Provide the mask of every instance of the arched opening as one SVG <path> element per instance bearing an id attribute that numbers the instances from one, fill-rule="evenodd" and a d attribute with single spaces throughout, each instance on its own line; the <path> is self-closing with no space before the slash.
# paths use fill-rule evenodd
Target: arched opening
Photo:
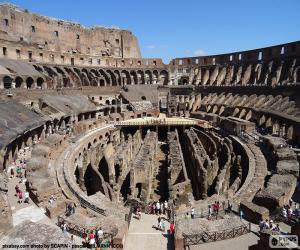
<path id="1" fill-rule="evenodd" d="M 79 180 L 80 176 L 79 166 L 77 165 L 74 173 L 76 178 L 76 183 L 79 184 Z"/>
<path id="2" fill-rule="evenodd" d="M 37 79 L 37 86 L 42 89 L 44 81 L 44 79 L 40 77 L 38 78 Z"/>
<path id="3" fill-rule="evenodd" d="M 88 196 L 92 195 L 100 191 L 100 192 L 104 193 L 103 187 L 102 187 L 100 178 L 90 164 L 89 164 L 85 173 L 84 177 L 84 181 L 87 193 Z"/>
<path id="4" fill-rule="evenodd" d="M 23 79 L 22 78 L 18 76 L 17 78 L 16 76 L 15 83 L 16 83 L 15 87 L 17 88 L 21 88 L 22 87 Z"/>
<path id="5" fill-rule="evenodd" d="M 160 79 L 160 83 L 164 85 L 167 85 L 168 83 L 168 72 L 164 70 L 162 72 L 161 70 L 159 77 Z"/>
<path id="6" fill-rule="evenodd" d="M 100 173 L 103 177 L 105 182 L 109 182 L 109 173 L 108 164 L 104 156 L 99 163 L 99 167 L 98 169 Z"/>
<path id="7" fill-rule="evenodd" d="M 116 105 L 117 103 L 116 99 L 113 99 L 112 101 L 112 105 Z"/>
<path id="8" fill-rule="evenodd" d="M 116 111 L 115 107 L 112 107 L 111 109 L 111 113 L 115 113 Z"/>
<path id="9" fill-rule="evenodd" d="M 129 172 L 126 177 L 121 187 L 121 190 L 120 191 L 123 198 L 123 202 L 125 202 L 127 199 L 129 194 L 130 195 L 131 195 L 130 184 L 130 172 Z"/>
<path id="10" fill-rule="evenodd" d="M 12 88 L 12 78 L 9 76 L 4 76 L 3 81 L 3 85 L 5 89 L 9 89 Z"/>
<path id="11" fill-rule="evenodd" d="M 100 86 L 105 86 L 105 82 L 104 79 L 100 79 Z"/>
<path id="12" fill-rule="evenodd" d="M 33 78 L 29 77 L 28 77 L 26 81 L 26 85 L 27 89 L 28 89 L 32 88 L 32 86 L 34 82 Z"/>
<path id="13" fill-rule="evenodd" d="M 140 198 L 141 197 L 142 187 L 142 183 L 137 183 L 136 186 L 136 192 L 137 196 L 135 197 Z"/>
<path id="14" fill-rule="evenodd" d="M 106 100 L 105 103 L 106 105 L 110 105 L 110 100 Z"/>
<path id="15" fill-rule="evenodd" d="M 120 176 L 120 166 L 121 165 L 117 164 L 115 166 L 115 181 L 117 184 Z"/>

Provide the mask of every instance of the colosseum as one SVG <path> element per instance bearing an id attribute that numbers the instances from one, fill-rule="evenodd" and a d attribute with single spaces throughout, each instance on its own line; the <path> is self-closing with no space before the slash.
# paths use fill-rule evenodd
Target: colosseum
<path id="1" fill-rule="evenodd" d="M 282 235 L 300 236 L 300 190 L 299 186 L 300 124 L 300 41 L 263 48 L 225 54 L 172 59 L 167 65 L 159 58 L 142 58 L 138 41 L 131 31 L 121 29 L 98 27 L 86 28 L 79 24 L 39 15 L 10 4 L 0 4 L 0 98 L 0 243 L 2 248 L 60 249 L 85 248 L 138 250 L 143 249 L 269 249 L 269 242 Z"/>

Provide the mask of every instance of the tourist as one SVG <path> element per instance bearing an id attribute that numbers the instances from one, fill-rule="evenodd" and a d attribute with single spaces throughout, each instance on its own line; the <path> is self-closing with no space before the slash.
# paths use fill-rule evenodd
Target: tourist
<path id="1" fill-rule="evenodd" d="M 173 222 L 171 222 L 169 228 L 170 235 L 173 235 L 174 233 L 175 226 Z"/>
<path id="2" fill-rule="evenodd" d="M 265 226 L 265 222 L 262 218 L 259 223 L 259 227 L 260 231 L 264 231 L 263 230 Z"/>
<path id="3" fill-rule="evenodd" d="M 164 233 L 165 231 L 165 224 L 164 220 L 161 220 L 161 229 Z"/>
<path id="4" fill-rule="evenodd" d="M 287 211 L 285 207 L 283 207 L 282 211 L 282 215 L 286 220 L 287 218 Z"/>
<path id="5" fill-rule="evenodd" d="M 15 177 L 14 176 L 14 168 L 11 168 L 10 174 L 11 172 L 11 178 Z"/>
<path id="6" fill-rule="evenodd" d="M 158 229 L 160 229 L 161 223 L 161 217 L 159 215 L 158 220 Z"/>
<path id="7" fill-rule="evenodd" d="M 152 214 L 153 214 L 152 208 L 152 204 L 150 203 L 148 203 L 147 208 L 147 213 Z"/>
<path id="8" fill-rule="evenodd" d="M 269 224 L 270 230 L 275 230 L 273 229 L 277 226 L 273 223 L 273 220 L 270 220 L 270 226 Z"/>
<path id="9" fill-rule="evenodd" d="M 161 214 L 161 209 L 160 211 L 161 207 L 161 206 L 159 202 L 159 200 L 156 204 L 156 212 L 157 214 Z"/>
<path id="10" fill-rule="evenodd" d="M 94 248 L 95 246 L 95 235 L 92 230 L 89 235 L 89 244 L 91 248 Z"/>
<path id="11" fill-rule="evenodd" d="M 228 213 L 231 213 L 232 209 L 232 205 L 229 201 L 228 199 Z"/>
<path id="12" fill-rule="evenodd" d="M 16 184 L 15 189 L 16 193 L 15 196 L 19 196 L 18 195 L 20 191 L 18 184 L 17 186 Z"/>
<path id="13" fill-rule="evenodd" d="M 71 235 L 71 243 L 74 244 L 75 244 L 74 235 Z"/>
<path id="14" fill-rule="evenodd" d="M 195 209 L 193 207 L 191 210 L 191 218 L 194 219 L 195 215 Z"/>
<path id="15" fill-rule="evenodd" d="M 278 232 L 279 232 L 280 234 L 281 230 L 279 226 L 279 224 L 276 224 L 273 230 L 273 231 Z"/>
<path id="16" fill-rule="evenodd" d="M 29 192 L 25 191 L 24 196 L 24 203 L 28 203 L 29 205 Z"/>
<path id="17" fill-rule="evenodd" d="M 20 177 L 21 171 L 21 170 L 19 166 L 18 165 L 16 171 L 17 175 L 15 176 Z"/>
<path id="18" fill-rule="evenodd" d="M 98 231 L 97 230 L 97 234 L 99 245 L 101 243 L 103 239 L 104 233 L 101 227 L 100 227 Z"/>
<path id="19" fill-rule="evenodd" d="M 168 202 L 166 200 L 164 203 L 164 215 L 167 210 L 168 212 Z"/>
<path id="20" fill-rule="evenodd" d="M 23 195 L 22 191 L 21 190 L 18 194 L 19 201 L 18 202 L 18 203 L 22 203 Z"/>
<path id="21" fill-rule="evenodd" d="M 62 225 L 62 229 L 63 233 L 66 233 L 67 231 L 67 225 L 65 221 Z"/>
<path id="22" fill-rule="evenodd" d="M 264 224 L 264 228 L 265 230 L 269 230 L 270 229 L 270 225 L 268 220 L 267 218 Z"/>
<path id="23" fill-rule="evenodd" d="M 71 214 L 75 214 L 75 204 L 73 202 L 71 205 Z M 54 198 L 54 200 L 55 200 L 55 199 Z"/>
<path id="24" fill-rule="evenodd" d="M 210 219 L 212 214 L 212 209 L 211 205 L 208 205 L 208 219 Z"/>
<path id="25" fill-rule="evenodd" d="M 156 214 L 156 204 L 157 203 L 153 202 L 152 207 L 152 213 L 155 214 Z"/>
<path id="26" fill-rule="evenodd" d="M 216 220 L 217 218 L 219 213 L 220 205 L 218 200 L 216 204 L 215 202 L 215 210 Z"/>
<path id="27" fill-rule="evenodd" d="M 291 218 L 293 214 L 293 211 L 291 207 L 288 207 L 287 211 L 288 217 L 289 218 Z"/>
<path id="28" fill-rule="evenodd" d="M 141 209 L 139 206 L 136 211 L 136 215 L 139 220 L 141 219 Z"/>
<path id="29" fill-rule="evenodd" d="M 241 222 L 244 216 L 244 212 L 240 209 L 240 218 Z"/>

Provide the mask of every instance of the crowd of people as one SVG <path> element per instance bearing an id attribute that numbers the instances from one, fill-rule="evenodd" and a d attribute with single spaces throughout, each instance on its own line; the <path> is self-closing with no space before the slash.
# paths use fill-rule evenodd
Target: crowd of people
<path id="1" fill-rule="evenodd" d="M 19 184 L 15 185 L 15 195 L 18 199 L 18 203 L 20 204 L 24 202 L 25 203 L 29 203 L 29 192 L 25 190 L 22 190 L 22 189 L 19 185 L 25 185 L 27 180 L 26 177 L 26 155 L 30 149 L 31 148 L 27 147 L 23 149 L 21 149 L 18 153 L 18 157 L 15 161 L 14 160 L 10 169 L 10 178 L 12 179 L 16 177 L 17 179 L 18 177 L 18 182 Z"/>
<path id="2" fill-rule="evenodd" d="M 162 202 L 156 201 L 158 202 L 152 202 L 148 204 L 147 208 L 147 212 L 150 214 L 162 215 L 163 214 L 168 216 L 168 218 L 170 217 L 170 213 L 171 213 L 170 207 L 167 201 Z"/>
<path id="3" fill-rule="evenodd" d="M 294 209 L 293 209 L 291 204 L 287 205 L 285 205 L 282 209 L 281 215 L 286 219 L 291 219 L 293 217 L 300 218 L 300 208 L 297 203 L 296 205 L 295 203 L 295 205 Z"/>
<path id="4" fill-rule="evenodd" d="M 99 229 L 90 230 L 89 232 L 83 234 L 82 236 L 84 240 L 83 243 L 83 247 L 95 249 L 93 248 L 98 247 L 102 246 L 100 245 L 105 243 L 104 231 L 103 230 L 100 226 Z M 65 220 L 60 226 L 63 232 L 63 233 L 67 234 L 67 233 L 70 229 L 70 224 L 69 226 Z M 75 236 L 71 235 L 71 239 L 72 243 L 75 243 L 74 237 Z"/>
<path id="5" fill-rule="evenodd" d="M 269 219 L 263 220 L 262 218 L 259 223 L 259 227 L 260 231 L 269 230 L 276 232 L 282 233 L 280 232 L 282 232 L 279 226 L 279 224 L 276 224 L 272 221 L 274 220 L 267 220 Z"/>

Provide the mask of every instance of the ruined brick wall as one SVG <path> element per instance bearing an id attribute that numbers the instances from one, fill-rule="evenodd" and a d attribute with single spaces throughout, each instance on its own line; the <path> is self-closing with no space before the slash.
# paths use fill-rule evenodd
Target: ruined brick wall
<path id="1" fill-rule="evenodd" d="M 0 39 L 13 42 L 18 43 L 19 47 L 30 45 L 34 45 L 41 50 L 55 51 L 86 54 L 106 56 L 121 58 L 137 58 L 141 57 L 139 46 L 136 37 L 130 31 L 118 29 L 98 27 L 86 28 L 79 24 L 51 18 L 46 17 L 31 13 L 26 10 L 22 10 L 12 5 L 6 4 L 2 4 L 0 8 L 1 23 L 0 28 Z"/>

